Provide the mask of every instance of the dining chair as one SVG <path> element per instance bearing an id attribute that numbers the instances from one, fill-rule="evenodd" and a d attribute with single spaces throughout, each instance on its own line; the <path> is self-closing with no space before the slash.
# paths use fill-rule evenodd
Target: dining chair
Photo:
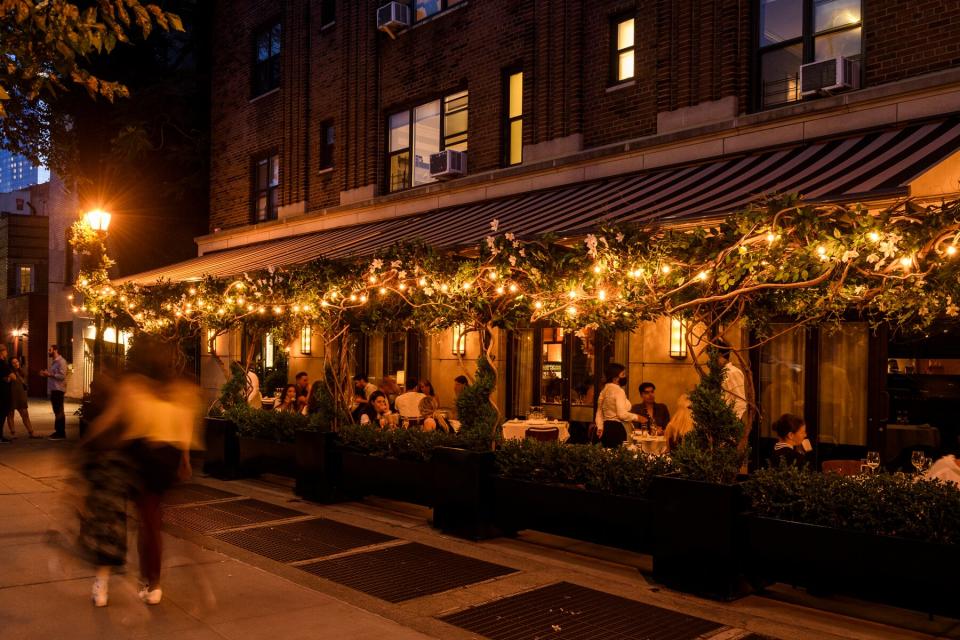
<path id="1" fill-rule="evenodd" d="M 861 473 L 861 462 L 858 460 L 829 460 L 822 463 L 821 468 L 823 473 L 836 473 L 840 475 L 847 476 L 857 475 Z"/>
<path id="2" fill-rule="evenodd" d="M 554 442 L 559 440 L 559 427 L 543 427 L 533 426 L 527 428 L 525 432 L 525 438 L 545 442 Z"/>

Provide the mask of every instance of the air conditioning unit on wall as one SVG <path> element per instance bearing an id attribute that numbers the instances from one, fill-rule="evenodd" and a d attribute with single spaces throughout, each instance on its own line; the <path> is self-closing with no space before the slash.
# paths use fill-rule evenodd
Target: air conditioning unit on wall
<path id="1" fill-rule="evenodd" d="M 800 83 L 802 96 L 827 95 L 841 91 L 857 89 L 860 87 L 860 63 L 843 56 L 801 65 L 800 70 Z"/>
<path id="2" fill-rule="evenodd" d="M 448 179 L 462 176 L 467 173 L 467 156 L 466 152 L 447 149 L 435 154 L 431 154 L 430 159 L 430 177 L 438 179 Z"/>
<path id="3" fill-rule="evenodd" d="M 410 26 L 411 22 L 411 16 L 410 7 L 399 2 L 390 2 L 378 8 L 377 15 L 377 25 L 378 29 L 385 32 L 393 39 L 396 33 Z"/>

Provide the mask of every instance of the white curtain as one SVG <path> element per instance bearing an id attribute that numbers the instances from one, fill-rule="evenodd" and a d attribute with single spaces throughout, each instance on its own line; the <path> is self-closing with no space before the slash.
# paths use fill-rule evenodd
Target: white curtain
<path id="1" fill-rule="evenodd" d="M 785 413 L 804 416 L 804 379 L 806 334 L 803 329 L 796 329 L 779 336 L 761 348 L 760 381 L 760 406 L 761 412 L 760 423 L 761 435 L 775 437 L 770 428 L 772 423 Z M 772 325 L 770 329 L 773 334 L 785 330 L 785 325 Z"/>
<path id="2" fill-rule="evenodd" d="M 867 424 L 867 388 L 868 328 L 866 323 L 845 323 L 835 329 L 831 328 L 823 330 L 820 343 L 819 407 L 820 441 L 838 444 L 866 445 Z"/>

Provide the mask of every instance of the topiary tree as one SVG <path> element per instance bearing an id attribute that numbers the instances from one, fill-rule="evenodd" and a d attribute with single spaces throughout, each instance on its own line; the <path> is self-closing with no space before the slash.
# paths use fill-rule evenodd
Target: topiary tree
<path id="1" fill-rule="evenodd" d="M 723 388 L 725 373 L 719 362 L 719 351 L 711 346 L 708 350 L 709 359 L 708 366 L 698 385 L 690 394 L 691 407 L 695 428 L 684 439 L 673 456 L 682 476 L 695 480 L 718 483 L 732 483 L 748 457 L 749 450 L 741 445 L 744 427 L 725 398 Z"/>
<path id="2" fill-rule="evenodd" d="M 496 380 L 496 375 L 485 354 L 481 353 L 477 363 L 477 369 L 474 381 L 465 388 L 456 401 L 458 416 L 462 426 L 460 431 L 462 435 L 485 439 L 492 442 L 499 438 L 499 414 L 496 408 L 491 402 L 490 397 L 495 388 Z"/>

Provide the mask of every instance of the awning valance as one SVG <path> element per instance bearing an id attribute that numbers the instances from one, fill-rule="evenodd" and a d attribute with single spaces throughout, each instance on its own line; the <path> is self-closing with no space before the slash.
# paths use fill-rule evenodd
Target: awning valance
<path id="1" fill-rule="evenodd" d="M 798 193 L 810 201 L 850 202 L 908 195 L 909 184 L 960 149 L 960 119 L 953 118 L 846 137 L 799 144 L 686 165 L 662 168 L 436 210 L 411 216 L 336 228 L 213 253 L 119 280 L 152 284 L 161 278 L 174 281 L 196 280 L 206 276 L 226 277 L 271 266 L 289 266 L 317 259 L 368 255 L 399 240 L 422 240 L 436 247 L 474 246 L 490 233 L 490 220 L 499 219 L 500 229 L 527 238 L 552 232 L 563 235 L 579 234 L 606 222 L 677 222 L 728 213 L 767 193 Z"/>

